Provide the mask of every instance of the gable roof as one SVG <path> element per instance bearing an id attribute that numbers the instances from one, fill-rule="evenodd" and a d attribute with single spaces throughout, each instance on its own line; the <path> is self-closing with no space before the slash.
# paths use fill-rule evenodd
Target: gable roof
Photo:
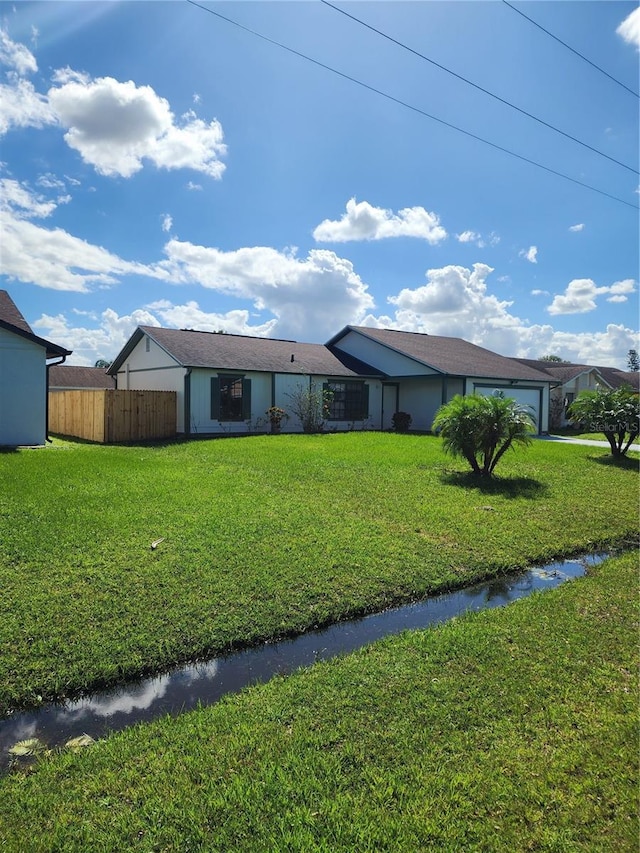
<path id="1" fill-rule="evenodd" d="M 541 371 L 547 373 L 559 382 L 564 383 L 572 380 L 583 374 L 594 370 L 599 373 L 599 368 L 589 365 L 564 362 L 552 362 L 542 359 L 525 359 L 519 358 L 515 360 Z"/>
<path id="2" fill-rule="evenodd" d="M 547 373 L 562 383 L 570 381 L 584 373 L 595 371 L 604 382 L 612 388 L 617 388 L 626 384 L 637 390 L 640 385 L 640 372 L 632 371 L 623 371 L 612 367 L 582 364 L 551 362 L 544 360 L 522 359 L 515 359 L 520 362 L 534 367 Z"/>
<path id="3" fill-rule="evenodd" d="M 113 377 L 109 376 L 103 368 L 76 366 L 71 366 L 66 365 L 54 365 L 50 367 L 49 384 L 50 389 L 58 388 L 67 389 L 115 389 L 115 382 Z"/>
<path id="4" fill-rule="evenodd" d="M 403 331 L 365 327 L 348 326 L 330 340 L 328 345 L 338 345 L 339 340 L 350 331 L 354 331 L 441 373 L 458 376 L 487 377 L 501 379 L 540 380 L 549 382 L 551 378 L 540 371 L 519 362 L 468 342 L 463 339 Z"/>
<path id="5" fill-rule="evenodd" d="M 190 367 L 242 371 L 251 371 L 311 375 L 355 377 L 361 376 L 380 377 L 381 373 L 358 359 L 338 351 L 333 352 L 324 345 L 301 343 L 287 340 L 145 326 L 140 325 L 108 370 L 109 375 L 115 375 L 122 366 L 131 352 L 145 335 L 155 342 L 182 366 Z"/>
<path id="6" fill-rule="evenodd" d="M 596 368 L 608 384 L 613 388 L 618 388 L 629 384 L 634 390 L 640 390 L 640 372 L 636 371 L 622 371 L 609 367 L 600 367 Z"/>
<path id="7" fill-rule="evenodd" d="M 71 355 L 72 351 L 66 349 L 34 334 L 31 328 L 11 298 L 8 292 L 0 289 L 0 327 L 31 341 L 45 348 L 47 358 Z"/>

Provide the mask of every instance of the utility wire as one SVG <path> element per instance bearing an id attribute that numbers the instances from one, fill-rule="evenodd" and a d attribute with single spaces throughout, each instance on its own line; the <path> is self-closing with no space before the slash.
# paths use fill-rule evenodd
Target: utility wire
<path id="1" fill-rule="evenodd" d="M 546 171 L 557 176 L 632 208 L 638 210 L 638 206 L 605 191 L 599 189 L 510 150 L 430 114 L 421 109 L 399 99 L 304 54 L 262 34 L 192 0 L 185 0 L 190 4 L 265 41 L 307 61 L 382 97 L 421 115 L 483 143 L 493 148 Z"/>
<path id="2" fill-rule="evenodd" d="M 506 0 L 502 1 L 515 12 L 519 14 L 533 25 L 545 33 L 587 63 L 607 77 L 618 85 L 637 98 L 640 98 L 640 94 L 627 86 L 623 83 L 596 64 L 538 23 Z"/>
<path id="3" fill-rule="evenodd" d="M 620 166 L 636 174 L 640 174 L 635 168 L 631 167 L 583 141 L 497 95 L 421 53 L 357 17 L 325 0 L 319 0 L 326 6 L 336 11 L 423 60 L 433 65 L 478 90 L 544 126 Z"/>

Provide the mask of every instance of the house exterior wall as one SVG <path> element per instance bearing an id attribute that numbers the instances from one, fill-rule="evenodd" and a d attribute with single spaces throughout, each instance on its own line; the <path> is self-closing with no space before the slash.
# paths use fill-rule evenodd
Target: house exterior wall
<path id="1" fill-rule="evenodd" d="M 552 390 L 551 395 L 557 401 L 555 404 L 558 412 L 561 412 L 559 426 L 567 426 L 570 422 L 566 415 L 566 411 L 571 402 L 583 391 L 589 390 L 594 391 L 601 387 L 602 380 L 598 373 L 594 370 L 589 370 L 566 382 L 561 386 Z"/>
<path id="2" fill-rule="evenodd" d="M 144 335 L 129 355 L 126 362 L 117 374 L 117 388 L 121 390 L 167 390 L 176 392 L 177 422 L 177 432 L 184 432 L 184 378 L 187 370 L 180 365 L 150 338 Z"/>
<path id="3" fill-rule="evenodd" d="M 43 347 L 5 329 L 0 329 L 0 445 L 43 445 L 46 440 L 46 353 Z"/>
<path id="4" fill-rule="evenodd" d="M 391 377 L 398 376 L 422 376 L 431 374 L 440 375 L 437 371 L 420 364 L 413 359 L 392 350 L 382 344 L 351 330 L 335 344 L 335 347 L 363 361 Z"/>
<path id="5" fill-rule="evenodd" d="M 430 379 L 421 378 L 409 379 L 405 378 L 399 381 L 399 410 L 410 414 L 412 419 L 411 430 L 426 431 L 430 430 L 436 412 L 442 403 L 442 377 L 438 375 Z"/>
<path id="6" fill-rule="evenodd" d="M 191 434 L 238 434 L 271 431 L 266 411 L 273 405 L 283 408 L 290 416 L 281 423 L 281 432 L 302 432 L 302 426 L 299 419 L 293 415 L 291 395 L 300 389 L 306 390 L 309 386 L 310 376 L 304 375 L 243 371 L 220 371 L 194 368 L 191 375 L 191 409 L 192 417 Z M 251 418 L 247 421 L 219 421 L 211 418 L 211 379 L 226 375 L 238 375 L 251 381 Z M 378 379 L 366 382 L 369 386 L 369 418 L 365 421 L 326 421 L 324 430 L 343 430 L 364 428 L 379 429 L 381 424 L 382 384 Z M 333 377 L 326 376 L 314 376 L 310 378 L 314 385 L 320 388 Z"/>

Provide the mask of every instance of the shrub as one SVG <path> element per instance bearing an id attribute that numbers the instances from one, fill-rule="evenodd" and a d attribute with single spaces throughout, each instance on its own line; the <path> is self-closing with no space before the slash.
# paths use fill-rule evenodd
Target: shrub
<path id="1" fill-rule="evenodd" d="M 478 395 L 463 396 L 457 395 L 437 411 L 432 429 L 442 436 L 445 451 L 456 457 L 465 458 L 477 476 L 490 477 L 499 461 L 507 450 L 518 444 L 526 445 L 531 442 L 530 434 L 534 428 L 534 420 L 528 409 L 502 394 L 488 396 Z"/>
<path id="2" fill-rule="evenodd" d="M 325 419 L 328 416 L 332 393 L 313 383 L 307 385 L 299 385 L 291 393 L 286 395 L 290 401 L 290 410 L 301 422 L 303 433 L 318 433 L 323 431 Z"/>
<path id="3" fill-rule="evenodd" d="M 590 431 L 603 433 L 609 442 L 613 457 L 623 457 L 640 432 L 640 409 L 638 396 L 629 386 L 613 390 L 583 391 L 569 407 L 568 413 L 572 422 L 580 424 Z"/>
<path id="4" fill-rule="evenodd" d="M 399 432 L 405 432 L 409 430 L 412 422 L 412 417 L 408 412 L 398 411 L 393 414 L 392 419 L 393 428 Z"/>

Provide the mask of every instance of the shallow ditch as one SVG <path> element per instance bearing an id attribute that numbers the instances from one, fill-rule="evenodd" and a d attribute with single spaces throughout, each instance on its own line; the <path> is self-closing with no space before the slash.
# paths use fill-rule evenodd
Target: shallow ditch
<path id="1" fill-rule="evenodd" d="M 173 715 L 215 702 L 228 693 L 237 692 L 249 685 L 267 681 L 276 674 L 287 675 L 299 668 L 355 650 L 383 637 L 439 624 L 463 613 L 499 607 L 528 596 L 535 591 L 553 588 L 568 580 L 583 576 L 589 568 L 603 561 L 609 553 L 598 553 L 530 569 L 512 576 L 496 578 L 464 589 L 431 597 L 425 600 L 330 626 L 292 639 L 214 658 L 206 662 L 184 666 L 165 674 L 130 683 L 74 700 L 46 705 L 34 711 L 16 713 L 0 722 L 0 774 L 32 758 L 28 757 L 18 759 L 8 751 L 18 742 L 36 738 L 49 749 L 60 747 L 85 734 L 97 739 L 140 722 L 148 722 L 167 714 Z"/>

